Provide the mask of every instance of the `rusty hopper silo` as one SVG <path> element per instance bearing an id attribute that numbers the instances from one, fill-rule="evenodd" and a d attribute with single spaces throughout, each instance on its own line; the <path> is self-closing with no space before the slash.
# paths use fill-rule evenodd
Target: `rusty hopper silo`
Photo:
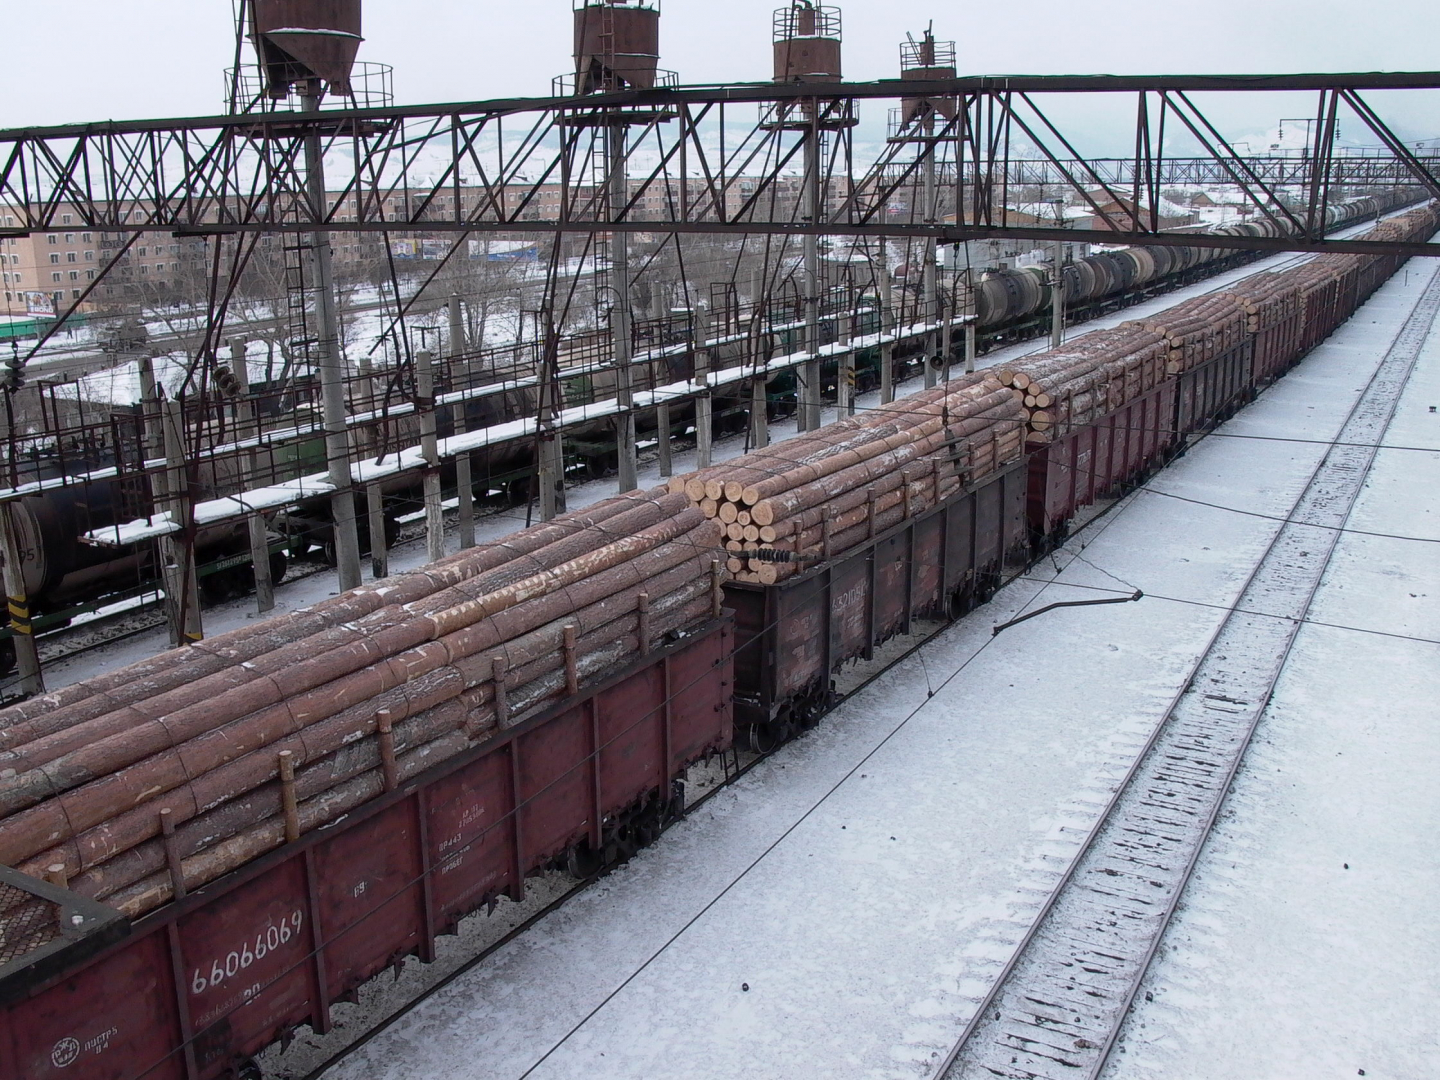
<path id="1" fill-rule="evenodd" d="M 921 40 L 917 41 L 912 38 L 901 44 L 901 79 L 907 81 L 934 81 L 954 79 L 957 74 L 954 42 L 936 42 L 932 30 L 927 28 Z M 902 123 L 908 123 L 925 113 L 927 107 L 947 119 L 954 119 L 957 104 L 953 97 L 942 97 L 933 99 L 908 97 L 902 100 Z"/>
<path id="2" fill-rule="evenodd" d="M 796 0 L 790 6 L 776 10 L 774 14 L 774 82 L 836 81 L 841 78 L 841 24 L 839 8 L 815 5 L 808 0 Z"/>
<path id="3" fill-rule="evenodd" d="M 361 0 L 251 0 L 252 24 L 251 33 L 264 70 L 268 96 L 278 100 L 288 96 L 294 83 L 319 79 L 332 94 L 349 95 L 351 72 L 361 39 Z"/>
<path id="4" fill-rule="evenodd" d="M 574 9 L 574 53 L 576 65 L 576 93 L 582 94 L 629 87 L 647 89 L 655 86 L 659 53 L 659 8 L 657 4 L 629 3 L 624 0 L 605 0 L 586 2 L 581 1 Z"/>

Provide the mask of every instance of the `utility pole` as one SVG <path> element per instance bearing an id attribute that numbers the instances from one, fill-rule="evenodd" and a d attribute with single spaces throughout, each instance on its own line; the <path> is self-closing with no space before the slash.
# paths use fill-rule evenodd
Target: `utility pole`
<path id="1" fill-rule="evenodd" d="M 556 405 L 555 399 L 559 391 L 558 380 L 553 377 L 558 341 L 550 310 L 547 306 L 540 312 L 544 336 L 538 362 L 537 378 L 538 400 L 537 422 L 538 458 L 537 466 L 541 520 L 548 521 L 565 511 L 565 504 L 562 436 L 555 426 Z"/>
<path id="2" fill-rule="evenodd" d="M 164 486 L 164 506 L 172 521 L 180 526 L 179 539 L 174 532 L 160 538 L 159 547 L 165 586 L 167 612 L 172 645 L 187 645 L 203 640 L 194 541 L 193 503 L 190 495 L 183 439 L 183 414 L 179 402 L 167 400 L 162 402 L 160 418 L 166 468 L 157 478 Z"/>
<path id="3" fill-rule="evenodd" d="M 20 692 L 27 695 L 43 693 L 45 688 L 34 635 L 24 578 L 24 566 L 12 515 L 12 502 L 0 503 L 0 556 L 3 560 L 3 578 L 8 607 L 9 625 L 13 633 L 12 642 L 15 653 Z"/>
<path id="4" fill-rule="evenodd" d="M 932 325 L 940 318 L 937 277 L 937 242 L 932 234 L 924 239 L 922 278 L 923 320 L 933 327 L 926 336 L 926 353 L 924 367 L 924 385 L 927 389 L 936 386 L 938 374 L 936 360 L 937 334 Z M 923 189 L 923 219 L 926 225 L 933 227 L 937 219 L 937 191 L 935 149 L 935 113 L 932 107 L 927 105 L 922 124 L 923 135 L 922 152 L 924 156 L 922 173 Z"/>
<path id="5" fill-rule="evenodd" d="M 638 488 L 636 449 L 636 429 L 633 405 L 632 369 L 633 338 L 628 249 L 628 236 L 623 230 L 615 229 L 611 231 L 611 257 L 610 280 L 614 302 L 611 312 L 611 327 L 615 363 L 618 410 L 616 419 L 618 462 L 618 489 L 622 494 Z M 609 168 L 608 185 L 610 219 L 616 223 L 628 200 L 628 186 L 626 176 L 626 124 L 618 120 L 607 126 Z"/>
<path id="6" fill-rule="evenodd" d="M 965 306 L 967 318 L 964 329 L 965 347 L 965 370 L 966 374 L 975 372 L 977 345 L 977 330 L 976 325 L 977 307 L 975 300 L 973 272 L 967 267 L 964 277 L 966 302 Z"/>
<path id="7" fill-rule="evenodd" d="M 274 586 L 270 568 L 268 529 L 264 515 L 258 508 L 247 515 L 248 537 L 256 595 L 257 613 L 262 614 L 274 609 Z M 231 367 L 238 389 L 236 406 L 237 424 L 241 436 L 259 440 L 261 428 L 258 412 L 250 390 L 246 357 L 247 342 L 243 337 L 230 341 Z M 247 474 L 250 486 L 260 487 L 261 455 L 258 447 L 247 454 Z"/>
<path id="8" fill-rule="evenodd" d="M 751 449 L 760 449 L 769 445 L 767 385 L 766 369 L 769 357 L 769 349 L 762 348 L 764 337 L 760 319 L 760 310 L 752 315 L 748 336 L 749 351 L 755 375 L 751 382 L 750 423 Z"/>
<path id="9" fill-rule="evenodd" d="M 880 346 L 881 367 L 880 378 L 881 403 L 885 404 L 894 401 L 893 368 L 893 332 L 894 324 L 893 301 L 893 285 L 888 264 L 888 242 L 882 236 L 879 241 L 879 252 L 876 264 L 880 302 L 880 335 L 882 339 Z"/>
<path id="10" fill-rule="evenodd" d="M 1052 349 L 1058 349 L 1064 342 L 1065 296 L 1063 269 L 1063 242 L 1055 241 L 1052 250 L 1052 322 L 1050 339 Z"/>
<path id="11" fill-rule="evenodd" d="M 820 280 L 818 236 L 812 231 L 804 234 L 802 242 L 804 266 L 802 302 L 805 322 L 805 344 L 806 358 L 801 365 L 798 390 L 797 428 L 801 432 L 817 430 L 821 425 L 820 350 Z M 821 135 L 819 125 L 819 101 L 811 103 L 809 124 L 803 134 L 804 165 L 802 219 L 808 226 L 818 224 L 821 214 L 821 186 L 820 165 Z"/>
<path id="12" fill-rule="evenodd" d="M 427 545 L 427 561 L 434 562 L 444 557 L 444 531 L 438 450 L 433 364 L 433 355 L 427 350 L 420 350 L 415 354 L 416 402 L 419 417 L 422 459 L 425 465 L 422 482 Z"/>
<path id="13" fill-rule="evenodd" d="M 855 301 L 853 292 L 850 301 L 851 310 L 838 315 L 838 339 L 840 348 L 837 377 L 837 411 L 840 417 L 855 415 L 855 353 L 851 346 L 854 320 L 855 316 L 853 312 Z"/>
<path id="14" fill-rule="evenodd" d="M 43 693 L 45 688 L 33 628 L 24 578 L 24 562 L 34 559 L 36 553 L 21 550 L 11 502 L 0 502 L 0 569 L 7 601 L 9 625 L 13 633 L 12 642 L 15 653 L 20 692 L 28 695 Z M 9 411 L 0 400 L 0 442 L 9 452 Z M 13 474 L 6 479 L 15 480 Z"/>
<path id="15" fill-rule="evenodd" d="M 475 545 L 475 534 L 471 455 L 467 451 L 454 455 L 458 505 L 457 509 L 459 548 L 466 549 Z M 462 358 L 467 348 L 466 335 L 460 297 L 454 294 L 449 300 L 451 386 L 469 390 L 469 378 L 458 378 L 463 366 Z M 462 402 L 451 406 L 450 413 L 452 431 L 456 436 L 466 431 L 466 405 Z"/>
<path id="16" fill-rule="evenodd" d="M 694 358 L 695 382 L 700 388 L 695 401 L 696 469 L 708 468 L 711 464 L 713 432 L 713 404 L 708 386 L 709 364 L 709 319 L 707 309 L 696 304 L 694 323 Z"/>
<path id="17" fill-rule="evenodd" d="M 350 466 L 350 450 L 333 275 L 331 246 L 328 231 L 320 230 L 310 234 L 319 323 L 316 350 L 320 378 L 328 476 L 333 489 L 330 501 L 334 542 L 340 590 L 356 588 L 361 582 L 359 547 Z M 328 209 L 321 137 L 318 127 L 305 136 L 307 190 L 315 220 L 322 220 Z M 304 84 L 302 113 L 319 112 L 320 88 L 317 79 Z"/>

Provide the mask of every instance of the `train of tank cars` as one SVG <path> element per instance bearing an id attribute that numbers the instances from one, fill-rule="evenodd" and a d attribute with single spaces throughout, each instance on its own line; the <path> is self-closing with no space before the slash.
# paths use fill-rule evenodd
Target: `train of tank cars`
<path id="1" fill-rule="evenodd" d="M 81 534 L 153 513 L 143 491 L 117 480 L 44 490 L 13 502 L 13 517 L 31 612 L 38 630 L 63 628 L 74 615 L 158 586 L 154 545 L 143 543 L 113 547 L 82 543 Z M 1080 259 L 1063 268 L 1069 321 L 1077 323 L 1161 291 L 1186 284 L 1252 257 L 1209 246 L 1112 249 Z M 982 346 L 1043 331 L 1051 300 L 1046 269 L 1026 267 L 985 274 L 975 288 L 976 323 Z M 203 526 L 196 535 L 198 572 L 204 600 L 217 603 L 251 588 L 248 533 L 242 521 Z M 272 539 L 272 579 L 283 579 L 289 558 L 300 557 L 314 543 L 329 553 L 329 502 L 322 498 L 291 507 Z M 497 443 L 473 454 L 473 475 L 505 478 L 512 497 L 525 498 L 534 449 L 522 439 Z M 536 402 L 518 390 L 476 399 L 466 405 L 465 430 L 475 430 L 535 411 Z M 568 438 L 581 447 L 590 476 L 600 475 L 614 456 L 614 432 L 607 420 L 566 432 Z M 634 381 L 640 391 L 693 377 L 693 356 L 686 352 L 637 362 Z M 1327 211 L 1333 229 L 1391 211 L 1413 199 L 1397 193 L 1338 203 Z M 925 361 L 926 334 L 900 341 L 892 354 L 896 379 L 914 374 Z M 744 429 L 749 399 L 721 397 L 715 401 L 715 424 L 724 432 Z M 879 385 L 880 349 L 859 349 L 855 355 L 856 386 L 863 391 Z M 772 378 L 769 388 L 771 419 L 794 410 L 794 374 Z M 712 369 L 739 364 L 749 343 L 742 336 L 713 346 Z M 1266 236 L 1280 233 L 1281 225 L 1267 220 L 1219 226 L 1210 231 L 1218 234 Z M 401 476 L 387 483 L 391 507 L 414 505 L 418 476 Z M 777 329 L 765 344 L 776 355 L 801 349 L 803 328 Z M 58 474 L 59 464 L 42 458 L 24 462 L 28 477 L 49 478 Z M 879 311 L 861 311 L 852 332 L 859 335 L 880 331 Z M 0 677 L 13 668 L 13 645 L 8 630 L 0 631 Z M 682 433 L 693 418 L 682 403 L 671 410 L 675 430 Z M 822 320 L 823 344 L 838 339 L 836 321 Z M 833 357 L 821 375 L 832 387 L 838 374 Z M 230 492 L 217 478 L 215 489 L 199 495 L 210 499 Z M 450 418 L 441 418 L 442 437 L 454 431 Z M 389 541 L 397 535 L 393 518 L 386 518 Z M 297 473 L 305 471 L 307 455 L 297 454 Z M 84 468 L 103 467 L 105 461 L 85 461 Z"/>
<path id="2" fill-rule="evenodd" d="M 404 955 L 432 958 L 436 937 L 499 896 L 522 897 L 527 876 L 549 867 L 596 868 L 654 837 L 683 807 L 685 768 L 746 738 L 773 745 L 827 711 L 835 673 L 920 619 L 957 618 L 1063 536 L 1081 509 L 1136 484 L 1274 381 L 1344 321 L 1404 261 L 1393 256 L 1329 255 L 1249 278 L 1155 314 L 947 384 L 643 492 L 633 492 L 295 612 L 118 670 L 0 711 L 0 1074 L 32 1078 L 208 1078 L 253 1071 L 252 1055 L 302 1025 L 328 1030 L 331 1006 Z M 1440 228 L 1440 208 L 1431 203 L 1376 225 L 1370 236 L 1414 241 Z"/>

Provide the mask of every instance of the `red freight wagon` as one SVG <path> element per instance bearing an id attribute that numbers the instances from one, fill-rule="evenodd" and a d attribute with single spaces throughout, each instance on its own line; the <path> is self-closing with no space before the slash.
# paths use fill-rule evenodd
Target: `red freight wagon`
<path id="1" fill-rule="evenodd" d="M 732 733 L 733 630 L 727 617 L 708 624 L 579 694 L 408 781 L 329 827 L 319 829 L 127 927 L 114 911 L 14 873 L 24 888 L 0 883 L 0 903 L 35 903 L 45 929 L 18 959 L 0 953 L 0 1077 L 30 1080 L 207 1080 L 233 1072 L 248 1058 L 300 1024 L 327 1031 L 330 1005 L 406 954 L 432 958 L 435 938 L 491 898 L 522 895 L 524 877 L 585 846 L 595 851 L 661 824 L 676 810 L 675 784 L 687 765 L 730 745 Z"/>
<path id="2" fill-rule="evenodd" d="M 1029 458 L 1028 514 L 1031 536 L 1041 551 L 1055 544 L 1067 535 L 1069 522 L 1081 508 L 1120 490 L 1164 462 L 1177 440 L 1175 425 L 1178 379 L 1166 379 L 1125 405 L 1088 424 L 1074 428 L 1034 448 Z"/>
<path id="3" fill-rule="evenodd" d="M 1176 376 L 1176 412 L 1173 427 L 1178 433 L 1185 434 L 1208 430 L 1230 416 L 1253 397 L 1254 377 L 1254 339 L 1248 334 L 1235 345 Z"/>
<path id="4" fill-rule="evenodd" d="M 823 563 L 771 586 L 733 581 L 725 586 L 727 607 L 733 609 L 736 622 L 736 721 L 750 725 L 761 746 L 789 735 L 791 725 L 808 723 L 830 703 L 830 676 L 846 661 L 870 657 L 875 646 L 908 629 L 914 617 L 957 616 L 991 595 L 1008 560 L 1028 550 L 1024 518 L 1025 468 L 1022 461 L 991 475 L 928 510 Z"/>
<path id="5" fill-rule="evenodd" d="M 1256 390 L 1264 388 L 1282 375 L 1299 360 L 1301 353 L 1301 339 L 1303 334 L 1304 309 L 1297 302 L 1289 312 L 1277 321 L 1258 330 L 1254 335 L 1254 377 Z"/>

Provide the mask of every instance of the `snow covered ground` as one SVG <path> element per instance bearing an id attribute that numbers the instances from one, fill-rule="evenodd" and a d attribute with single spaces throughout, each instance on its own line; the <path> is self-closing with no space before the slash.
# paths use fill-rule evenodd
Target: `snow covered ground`
<path id="1" fill-rule="evenodd" d="M 1428 263 L 1401 273 L 1350 324 L 1250 408 L 1070 545 L 701 809 L 625 867 L 428 1000 L 328 1074 L 339 1078 L 642 1077 L 928 1077 L 1025 930 L 1101 804 L 1154 725 L 1265 546 L 1433 271 Z M 1420 1076 L 1435 1045 L 1427 1005 L 1435 1000 L 1437 947 L 1434 771 L 1440 576 L 1433 544 L 1347 535 L 1311 617 L 1337 626 L 1307 626 L 1227 815 L 1147 987 L 1155 1000 L 1134 1017 L 1117 1078 Z M 1440 424 L 1427 409 L 1440 397 L 1440 340 L 1431 339 L 1388 442 L 1432 449 L 1383 452 L 1351 528 L 1440 539 Z M 1145 590 L 1141 603 L 1053 612 L 991 638 L 991 626 L 1028 607 L 1098 595 L 1076 586 Z M 1380 637 L 1339 625 L 1421 638 Z"/>
<path id="2" fill-rule="evenodd" d="M 1321 624 L 1304 627 L 1224 814 L 1199 865 L 1110 1070 L 1109 1080 L 1324 1077 L 1416 1078 L 1435 1075 L 1440 1032 L 1432 1018 L 1440 987 L 1435 961 L 1440 943 L 1440 867 L 1433 845 L 1440 823 L 1440 727 L 1436 724 L 1440 685 L 1440 422 L 1440 332 L 1433 332 L 1384 444 L 1431 450 L 1381 450 L 1349 524 L 1352 529 L 1432 539 L 1425 543 L 1352 533 L 1343 537 L 1309 616 Z"/>

